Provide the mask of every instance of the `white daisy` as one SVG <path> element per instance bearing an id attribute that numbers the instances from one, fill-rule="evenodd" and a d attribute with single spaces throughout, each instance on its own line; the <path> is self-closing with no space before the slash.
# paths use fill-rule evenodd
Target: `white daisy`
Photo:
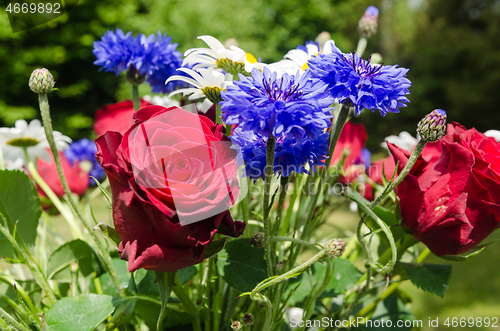
<path id="1" fill-rule="evenodd" d="M 10 164 L 15 167 L 20 167 L 20 159 L 25 166 L 27 163 L 25 156 L 24 148 L 26 148 L 28 156 L 31 161 L 35 162 L 36 158 L 42 158 L 50 163 L 50 156 L 48 151 L 49 145 L 45 135 L 44 129 L 39 120 L 32 120 L 29 124 L 24 120 L 17 120 L 14 128 L 0 128 L 0 145 L 2 149 L 4 158 L 6 165 Z M 57 149 L 62 150 L 68 147 L 72 140 L 68 137 L 63 135 L 57 131 L 53 131 Z"/>
<path id="2" fill-rule="evenodd" d="M 412 151 L 417 144 L 420 139 L 419 139 L 418 135 L 417 138 L 413 137 L 409 132 L 403 131 L 398 135 L 400 136 L 393 135 L 389 136 L 384 139 L 384 142 L 381 143 L 381 147 L 388 148 L 387 143 L 388 142 L 397 145 L 397 146 L 409 151 Z"/>
<path id="3" fill-rule="evenodd" d="M 484 134 L 489 137 L 492 137 L 499 142 L 500 142 L 500 131 L 496 130 L 489 130 L 484 133 Z"/>
<path id="4" fill-rule="evenodd" d="M 230 75 L 229 80 L 232 80 L 232 75 L 239 73 L 251 72 L 253 68 L 260 65 L 254 64 L 247 60 L 247 54 L 240 48 L 236 46 L 232 46 L 228 49 L 218 40 L 211 36 L 201 36 L 197 38 L 204 41 L 210 48 L 195 48 L 187 50 L 184 54 L 185 58 L 183 62 L 183 66 L 187 65 L 192 66 L 195 70 L 199 68 L 210 68 L 223 70 Z"/>
<path id="5" fill-rule="evenodd" d="M 291 50 L 285 55 L 283 60 L 269 65 L 268 66 L 272 71 L 276 71 L 280 75 L 284 73 L 295 74 L 299 70 L 303 72 L 308 67 L 307 62 L 312 58 L 320 53 L 328 54 L 332 52 L 335 46 L 334 40 L 327 40 L 321 49 L 315 44 L 306 44 L 305 46 L 306 50 L 300 49 L 295 49 Z"/>
<path id="6" fill-rule="evenodd" d="M 146 95 L 142 97 L 145 101 L 146 101 L 154 105 L 158 105 L 162 106 L 166 108 L 175 106 L 179 107 L 180 105 L 179 101 L 171 99 L 169 96 L 157 96 L 159 95 L 152 96 Z"/>
<path id="7" fill-rule="evenodd" d="M 184 95 L 190 95 L 189 100 L 193 100 L 203 98 L 205 99 L 200 110 L 205 113 L 213 104 L 221 101 L 220 91 L 225 90 L 228 85 L 232 84 L 232 81 L 225 80 L 225 76 L 222 72 L 215 71 L 211 68 L 199 69 L 196 71 L 185 68 L 176 69 L 189 75 L 193 78 L 177 75 L 172 76 L 165 82 L 167 83 L 173 80 L 180 80 L 195 86 L 192 88 L 185 88 L 174 91 L 168 97 L 180 93 Z"/>

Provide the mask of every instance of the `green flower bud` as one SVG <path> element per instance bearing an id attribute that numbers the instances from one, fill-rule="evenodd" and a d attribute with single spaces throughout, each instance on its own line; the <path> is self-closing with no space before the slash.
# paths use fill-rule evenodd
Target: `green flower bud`
<path id="1" fill-rule="evenodd" d="M 231 325 L 231 329 L 236 330 L 242 330 L 242 324 L 238 321 L 234 321 Z"/>
<path id="2" fill-rule="evenodd" d="M 378 21 L 378 16 L 379 12 L 377 8 L 373 6 L 369 6 L 362 17 L 358 23 L 358 31 L 362 37 L 369 38 L 377 33 Z"/>
<path id="3" fill-rule="evenodd" d="M 54 79 L 52 75 L 48 69 L 42 68 L 40 69 L 35 69 L 32 73 L 29 80 L 29 86 L 32 91 L 39 94 L 47 93 L 53 90 L 55 83 Z"/>
<path id="4" fill-rule="evenodd" d="M 447 116 L 445 111 L 441 109 L 435 109 L 430 113 L 423 118 L 418 124 L 417 129 L 418 134 L 420 135 L 421 139 L 427 142 L 434 142 L 439 140 L 443 138 L 446 134 L 446 120 Z"/>
<path id="5" fill-rule="evenodd" d="M 260 232 L 255 234 L 251 237 L 250 242 L 254 247 L 260 248 L 264 247 L 264 243 L 265 237 L 264 233 L 263 233 Z"/>
<path id="6" fill-rule="evenodd" d="M 128 69 L 126 73 L 126 78 L 128 83 L 132 85 L 137 86 L 141 84 L 145 81 L 146 77 L 146 73 L 141 75 L 139 70 L 136 69 L 134 65 L 131 65 Z"/>
<path id="7" fill-rule="evenodd" d="M 246 313 L 243 317 L 242 321 L 244 326 L 249 326 L 253 325 L 254 321 L 254 318 L 252 314 L 250 313 Z"/>
<path id="8" fill-rule="evenodd" d="M 331 258 L 336 258 L 340 257 L 343 253 L 345 249 L 345 242 L 340 239 L 337 238 L 330 240 L 326 245 L 324 249 L 327 256 Z"/>

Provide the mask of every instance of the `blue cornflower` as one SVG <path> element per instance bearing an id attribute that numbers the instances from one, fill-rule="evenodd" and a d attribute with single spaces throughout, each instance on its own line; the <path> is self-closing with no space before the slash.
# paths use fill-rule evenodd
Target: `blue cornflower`
<path id="1" fill-rule="evenodd" d="M 309 173 L 305 167 L 307 163 L 314 172 L 316 166 L 325 166 L 324 161 L 328 153 L 329 137 L 328 133 L 323 133 L 313 138 L 308 138 L 304 135 L 299 142 L 295 138 L 285 137 L 276 139 L 275 154 L 273 172 L 282 176 L 287 177 L 294 171 L 298 173 Z M 267 138 L 251 131 L 244 131 L 240 128 L 236 128 L 230 138 L 233 142 L 240 147 L 238 155 L 239 160 L 244 162 L 246 176 L 256 180 L 259 178 L 265 179 L 266 155 L 266 150 Z"/>
<path id="2" fill-rule="evenodd" d="M 220 103 L 223 119 L 226 124 L 235 124 L 244 131 L 252 131 L 266 138 L 272 133 L 276 138 L 287 137 L 293 137 L 299 142 L 304 136 L 311 137 L 319 136 L 325 129 L 331 125 L 331 115 L 329 106 L 333 103 L 333 98 L 328 94 L 324 93 L 327 86 L 319 80 L 313 81 L 308 73 L 290 75 L 286 73 L 278 78 L 277 73 L 264 68 L 262 74 L 258 69 L 253 69 L 250 77 L 240 76 L 241 81 L 236 81 L 227 87 L 227 91 L 220 91 L 223 99 Z"/>
<path id="3" fill-rule="evenodd" d="M 396 66 L 372 65 L 369 61 L 361 59 L 357 54 L 343 54 L 337 47 L 333 46 L 333 53 L 327 54 L 321 54 L 309 60 L 308 64 L 313 76 L 316 80 L 324 82 L 328 85 L 328 90 L 334 98 L 338 98 L 340 103 L 351 103 L 355 108 L 355 115 L 359 115 L 364 108 L 372 110 L 378 109 L 382 116 L 385 116 L 388 112 L 399 113 L 398 107 L 406 107 L 405 103 L 410 101 L 404 96 L 410 93 L 408 89 L 411 85 L 411 81 L 406 78 L 406 73 L 410 70 Z"/>
<path id="4" fill-rule="evenodd" d="M 158 34 L 157 40 L 154 46 L 154 52 L 155 58 L 151 61 L 154 63 L 153 72 L 148 77 L 147 81 L 152 88 L 152 93 L 164 93 L 164 94 L 172 92 L 174 89 L 187 86 L 181 81 L 172 81 L 166 84 L 165 83 L 167 79 L 174 75 L 183 73 L 177 72 L 177 69 L 182 67 L 182 53 L 176 49 L 178 45 L 177 43 L 171 43 L 173 37 L 167 37 L 166 33 L 162 36 L 159 31 Z"/>
<path id="5" fill-rule="evenodd" d="M 115 72 L 117 75 L 128 68 L 133 55 L 133 50 L 136 48 L 134 44 L 135 40 L 130 31 L 125 35 L 121 29 L 117 28 L 115 33 L 108 31 L 102 37 L 101 41 L 94 42 L 94 48 L 93 52 L 97 59 L 93 64 L 100 66 L 108 72 Z"/>
<path id="6" fill-rule="evenodd" d="M 371 163 L 371 153 L 365 146 L 361 151 L 361 156 L 360 161 L 365 167 L 365 169 L 368 169 L 370 167 Z"/>
<path id="7" fill-rule="evenodd" d="M 89 165 L 88 169 L 89 175 L 99 180 L 104 179 L 105 173 L 101 166 L 98 163 L 95 157 L 95 153 L 97 152 L 96 144 L 92 141 L 86 138 L 77 141 L 70 144 L 69 148 L 64 150 L 64 154 L 71 164 L 73 164 L 76 162 L 80 162 L 80 166 L 84 166 L 83 165 L 86 160 Z M 95 181 L 89 177 L 90 185 L 96 185 Z"/>
<path id="8" fill-rule="evenodd" d="M 140 75 L 147 75 L 148 81 L 152 88 L 154 93 L 168 93 L 180 85 L 178 82 L 172 82 L 165 86 L 165 81 L 182 66 L 182 55 L 177 49 L 178 43 L 172 43 L 172 38 L 158 31 L 157 35 L 153 34 L 147 36 L 139 33 L 135 39 L 129 31 L 125 36 L 122 30 L 116 28 L 116 33 L 109 31 L 103 36 L 101 40 L 94 43 L 94 48 L 93 52 L 98 59 L 93 63 L 98 65 L 107 71 L 113 72 L 117 75 L 131 67 L 138 71 Z"/>

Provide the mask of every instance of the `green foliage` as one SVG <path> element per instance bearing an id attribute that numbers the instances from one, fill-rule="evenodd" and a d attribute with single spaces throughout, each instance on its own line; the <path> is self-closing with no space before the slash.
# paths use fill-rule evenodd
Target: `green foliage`
<path id="1" fill-rule="evenodd" d="M 78 268 L 83 276 L 87 276 L 93 272 L 94 272 L 93 262 L 96 257 L 91 247 L 84 241 L 78 239 L 66 243 L 55 250 L 49 258 L 47 266 L 47 274 L 49 278 L 62 282 L 71 282 L 71 274 L 69 268 L 72 262 L 78 262 Z"/>
<path id="2" fill-rule="evenodd" d="M 14 234 L 14 226 L 16 229 L 16 236 L 20 236 L 26 245 L 30 248 L 34 246 L 37 233 L 38 220 L 41 214 L 41 210 L 40 201 L 34 184 L 24 172 L 18 171 L 0 170 L 0 212 L 6 220 L 11 234 Z M 0 251 L 3 257 L 14 258 L 14 254 L 12 246 L 4 236 L 0 233 Z"/>
<path id="3" fill-rule="evenodd" d="M 266 263 L 264 259 L 264 253 L 263 249 L 253 247 L 250 243 L 250 238 L 243 238 L 234 240 L 228 242 L 226 246 L 217 256 L 217 266 L 220 274 L 227 283 L 237 289 L 243 292 L 251 291 L 257 284 L 268 277 L 267 272 Z"/>
<path id="4" fill-rule="evenodd" d="M 414 285 L 424 290 L 435 294 L 439 296 L 443 297 L 448 286 L 451 275 L 451 265 L 442 265 L 426 264 L 418 265 L 403 263 L 401 263 L 408 277 Z"/>
<path id="5" fill-rule="evenodd" d="M 115 309 L 116 303 L 113 303 L 113 297 L 106 295 L 88 294 L 84 294 L 78 297 L 67 297 L 58 301 L 46 312 L 45 316 L 48 328 L 47 331 L 65 331 L 69 330 L 78 331 L 89 331 L 93 330 L 109 316 L 112 314 Z"/>
<path id="6" fill-rule="evenodd" d="M 397 330 L 413 330 L 413 323 L 416 319 L 414 315 L 406 308 L 404 303 L 397 295 L 391 295 L 377 305 L 377 307 L 370 320 L 366 323 L 366 327 L 364 330 L 370 331 L 381 330 L 388 330 L 388 321 L 392 321 L 392 328 L 397 328 Z M 402 326 L 397 326 L 398 321 L 402 321 Z M 379 321 L 378 325 L 375 321 Z"/>

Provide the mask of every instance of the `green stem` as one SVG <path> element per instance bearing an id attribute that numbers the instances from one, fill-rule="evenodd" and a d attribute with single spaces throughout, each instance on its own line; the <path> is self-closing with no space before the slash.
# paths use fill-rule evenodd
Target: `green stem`
<path id="1" fill-rule="evenodd" d="M 157 323 L 157 329 L 160 330 L 160 327 L 166 315 L 167 308 L 167 304 L 174 286 L 174 284 L 176 277 L 176 271 L 172 272 L 155 272 L 156 280 L 158 284 L 161 302 L 161 308 Z"/>
<path id="2" fill-rule="evenodd" d="M 396 178 L 395 180 L 390 183 L 384 190 L 373 202 L 370 206 L 370 210 L 376 207 L 388 194 L 392 192 L 397 185 L 401 183 L 408 174 L 422 152 L 427 142 L 421 139 L 417 144 L 410 157 L 407 163 L 401 172 Z"/>
<path id="3" fill-rule="evenodd" d="M 361 209 L 377 223 L 386 236 L 389 242 L 391 251 L 391 258 L 385 267 L 379 268 L 371 258 L 368 248 L 366 246 L 360 232 L 360 227 L 358 224 L 358 239 L 365 249 L 365 253 L 369 254 L 368 255 L 368 262 L 372 268 L 381 273 L 387 273 L 391 271 L 395 264 L 397 260 L 397 253 L 396 244 L 393 237 L 392 233 L 387 225 L 367 206 L 362 202 L 362 199 L 357 192 L 346 192 L 345 195 L 352 200 L 356 202 Z M 363 225 L 363 221 L 360 221 L 359 225 Z"/>
<path id="4" fill-rule="evenodd" d="M 280 236 L 284 236 L 287 232 L 292 215 L 294 206 L 297 199 L 301 200 L 300 199 L 303 187 L 305 184 L 307 180 L 307 176 L 305 174 L 302 174 L 298 175 L 295 182 L 297 185 L 294 184 L 294 191 L 290 200 L 282 228 L 280 230 Z"/>
<path id="5" fill-rule="evenodd" d="M 269 214 L 270 214 L 271 207 L 269 203 L 270 199 L 271 183 L 273 175 L 274 162 L 275 146 L 275 137 L 271 134 L 268 139 L 266 149 L 266 166 L 265 173 L 264 196 L 263 200 L 264 216 L 264 220 L 265 250 L 265 258 L 267 266 L 268 275 L 271 276 L 274 274 L 274 262 L 272 248 L 272 237 L 273 237 L 271 221 Z"/>
<path id="6" fill-rule="evenodd" d="M 12 236 L 7 228 L 3 225 L 6 221 L 5 217 L 0 212 L 0 231 L 7 239 L 11 244 L 18 255 L 18 256 L 28 267 L 37 281 L 40 286 L 46 293 L 50 304 L 52 304 L 57 301 L 57 299 L 53 290 L 48 283 L 47 279 L 45 277 L 40 268 L 29 252 L 21 237 L 19 237 L 19 240 L 23 246 L 23 250 Z M 24 255 L 25 251 L 28 258 Z"/>
<path id="7" fill-rule="evenodd" d="M 83 239 L 83 235 L 80 229 L 75 222 L 72 213 L 65 207 L 61 201 L 46 182 L 43 179 L 39 174 L 35 166 L 31 160 L 28 163 L 28 170 L 32 178 L 37 183 L 60 213 L 67 222 L 70 228 L 72 235 L 75 239 Z"/>
<path id="8" fill-rule="evenodd" d="M 4 309 L 0 308 L 0 318 L 1 318 L 6 322 L 15 328 L 20 331 L 30 331 L 30 329 L 18 322 L 5 311 Z"/>
<path id="9" fill-rule="evenodd" d="M 289 177 L 285 177 L 281 176 L 280 185 L 280 193 L 279 197 L 277 215 L 274 226 L 273 225 L 272 235 L 275 236 L 279 234 L 283 216 L 284 205 L 286 197 L 287 192 L 287 188 L 289 180 Z M 276 241 L 273 240 L 273 243 L 271 247 L 271 252 L 276 252 Z M 281 249 L 280 251 L 280 259 L 281 257 Z M 277 260 L 280 261 L 282 260 Z"/>
<path id="10" fill-rule="evenodd" d="M 180 283 L 178 276 L 176 275 L 175 281 L 175 285 L 173 287 L 173 291 L 182 304 L 187 313 L 193 316 L 197 316 L 199 313 L 199 309 L 195 303 L 191 300 Z"/>
<path id="11" fill-rule="evenodd" d="M 219 104 L 215 104 L 216 108 L 215 122 L 218 124 L 222 124 L 221 107 Z M 228 135 L 228 133 L 226 130 L 226 135 Z"/>
<path id="12" fill-rule="evenodd" d="M 132 98 L 134 110 L 136 111 L 140 109 L 140 99 L 138 85 L 132 84 Z"/>
<path id="13" fill-rule="evenodd" d="M 360 39 L 359 39 L 356 51 L 356 53 L 359 57 L 363 57 L 362 56 L 366 48 L 367 44 L 367 39 L 364 37 L 360 37 Z"/>
<path id="14" fill-rule="evenodd" d="M 29 310 L 35 314 L 37 314 L 37 311 L 34 305 L 29 297 L 22 287 L 14 280 L 5 275 L 0 274 L 0 282 L 3 282 L 9 285 L 13 288 L 17 288 L 17 290 L 29 309 Z"/>
<path id="15" fill-rule="evenodd" d="M 321 248 L 307 241 L 296 238 L 279 236 L 276 236 L 272 238 L 273 243 L 274 242 L 292 242 L 301 244 L 313 249 L 316 250 L 322 249 Z"/>
<path id="16" fill-rule="evenodd" d="M 97 236 L 90 225 L 86 221 L 83 216 L 78 205 L 74 200 L 63 172 L 57 148 L 53 134 L 53 130 L 51 121 L 49 104 L 48 101 L 47 94 L 39 94 L 39 104 L 40 108 L 45 132 L 55 163 L 62 185 L 68 201 L 79 221 L 84 225 L 96 244 L 106 266 L 110 274 L 112 280 L 119 292 L 120 296 L 126 296 L 125 291 L 122 287 L 112 262 L 111 258 L 106 249 Z"/>
<path id="17" fill-rule="evenodd" d="M 332 135 L 330 141 L 329 153 L 329 157 L 326 161 L 326 171 L 329 168 L 334 151 L 342 130 L 347 120 L 349 112 L 350 107 L 345 104 L 342 104 L 342 106 L 337 117 L 337 118 L 334 130 L 332 131 Z"/>

